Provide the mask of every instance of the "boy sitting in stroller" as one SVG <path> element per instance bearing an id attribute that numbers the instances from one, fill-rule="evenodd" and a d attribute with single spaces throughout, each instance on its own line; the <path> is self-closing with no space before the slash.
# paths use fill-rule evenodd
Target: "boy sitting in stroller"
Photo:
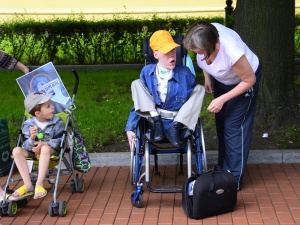
<path id="1" fill-rule="evenodd" d="M 50 100 L 53 95 L 40 92 L 31 92 L 25 99 L 24 103 L 26 111 L 32 115 L 32 117 L 26 120 L 22 126 L 22 133 L 24 136 L 24 141 L 21 147 L 15 147 L 13 150 L 13 157 L 20 174 L 24 182 L 24 185 L 17 189 L 7 200 L 17 200 L 34 194 L 34 199 L 45 197 L 47 193 L 43 186 L 43 182 L 47 172 L 51 155 L 59 155 L 60 144 L 62 135 L 64 131 L 64 125 L 62 119 L 54 115 L 54 108 Z M 38 176 L 35 189 L 31 181 L 27 164 L 26 158 L 39 158 L 38 171 Z"/>
<path id="2" fill-rule="evenodd" d="M 157 142 L 163 140 L 165 136 L 174 147 L 180 148 L 180 141 L 179 134 L 180 130 L 183 126 L 188 128 L 189 130 L 194 131 L 202 106 L 205 90 L 203 86 L 196 84 L 196 77 L 192 73 L 188 67 L 176 65 L 176 48 L 180 46 L 173 39 L 169 32 L 164 30 L 158 30 L 150 37 L 150 46 L 153 51 L 154 57 L 158 60 L 158 64 L 151 64 L 144 66 L 140 75 L 140 79 L 133 81 L 131 86 L 134 105 L 130 113 L 125 130 L 128 138 L 129 144 L 135 143 L 135 135 L 134 131 L 141 116 L 146 118 L 153 123 L 153 136 L 152 141 Z"/>

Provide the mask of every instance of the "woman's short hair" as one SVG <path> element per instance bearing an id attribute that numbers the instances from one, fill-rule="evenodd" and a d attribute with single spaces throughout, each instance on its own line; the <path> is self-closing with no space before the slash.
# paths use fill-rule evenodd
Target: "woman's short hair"
<path id="1" fill-rule="evenodd" d="M 202 49 L 200 50 L 205 50 L 207 54 L 204 59 L 207 59 L 214 52 L 219 39 L 219 35 L 217 30 L 215 26 L 214 26 L 210 23 L 204 21 L 200 21 L 200 22 L 195 23 L 188 29 L 185 37 L 183 41 L 183 43 L 186 49 L 194 51 L 195 50 Z"/>

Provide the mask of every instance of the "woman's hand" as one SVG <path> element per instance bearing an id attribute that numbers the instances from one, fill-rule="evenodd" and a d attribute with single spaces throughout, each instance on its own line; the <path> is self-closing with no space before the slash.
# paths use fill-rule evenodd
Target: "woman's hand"
<path id="1" fill-rule="evenodd" d="M 130 148 L 130 151 L 132 151 L 132 145 L 136 146 L 136 140 L 135 142 L 136 137 L 135 133 L 132 131 L 126 131 L 126 133 L 127 135 Z"/>
<path id="2" fill-rule="evenodd" d="M 222 108 L 225 102 L 224 101 L 221 95 L 220 97 L 216 98 L 213 100 L 212 101 L 208 107 L 207 109 L 211 112 L 214 113 L 218 113 Z"/>
<path id="3" fill-rule="evenodd" d="M 16 68 L 21 69 L 19 70 L 23 71 L 24 74 L 29 73 L 29 68 L 25 66 L 25 65 L 20 62 L 19 61 L 16 65 Z"/>
<path id="4" fill-rule="evenodd" d="M 238 61 L 234 64 L 232 68 L 240 78 L 241 82 L 231 90 L 228 92 L 213 100 L 208 107 L 209 112 L 217 113 L 221 110 L 224 104 L 224 103 L 237 96 L 244 93 L 255 84 L 256 80 L 256 78 L 251 66 L 250 65 L 245 55 L 242 55 Z M 207 82 L 207 73 L 205 74 L 204 72 L 205 76 L 205 82 Z"/>

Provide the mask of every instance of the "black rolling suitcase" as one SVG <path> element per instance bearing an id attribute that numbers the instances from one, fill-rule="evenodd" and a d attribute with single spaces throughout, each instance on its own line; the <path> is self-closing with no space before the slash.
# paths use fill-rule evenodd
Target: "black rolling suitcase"
<path id="1" fill-rule="evenodd" d="M 203 174 L 199 174 L 192 176 L 184 183 L 182 191 L 182 205 L 185 212 L 188 217 L 194 219 L 201 219 L 233 211 L 236 205 L 237 197 L 237 181 L 231 173 L 227 171 L 222 171 L 217 168 L 217 166 L 214 166 L 213 169 Z"/>

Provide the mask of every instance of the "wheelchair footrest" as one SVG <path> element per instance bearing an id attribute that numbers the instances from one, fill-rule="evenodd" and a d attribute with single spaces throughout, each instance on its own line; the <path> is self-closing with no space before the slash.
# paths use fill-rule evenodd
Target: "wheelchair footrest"
<path id="1" fill-rule="evenodd" d="M 164 185 L 162 186 L 155 186 L 153 189 L 153 191 L 158 192 L 181 192 L 182 190 L 182 186 L 178 185 Z"/>

